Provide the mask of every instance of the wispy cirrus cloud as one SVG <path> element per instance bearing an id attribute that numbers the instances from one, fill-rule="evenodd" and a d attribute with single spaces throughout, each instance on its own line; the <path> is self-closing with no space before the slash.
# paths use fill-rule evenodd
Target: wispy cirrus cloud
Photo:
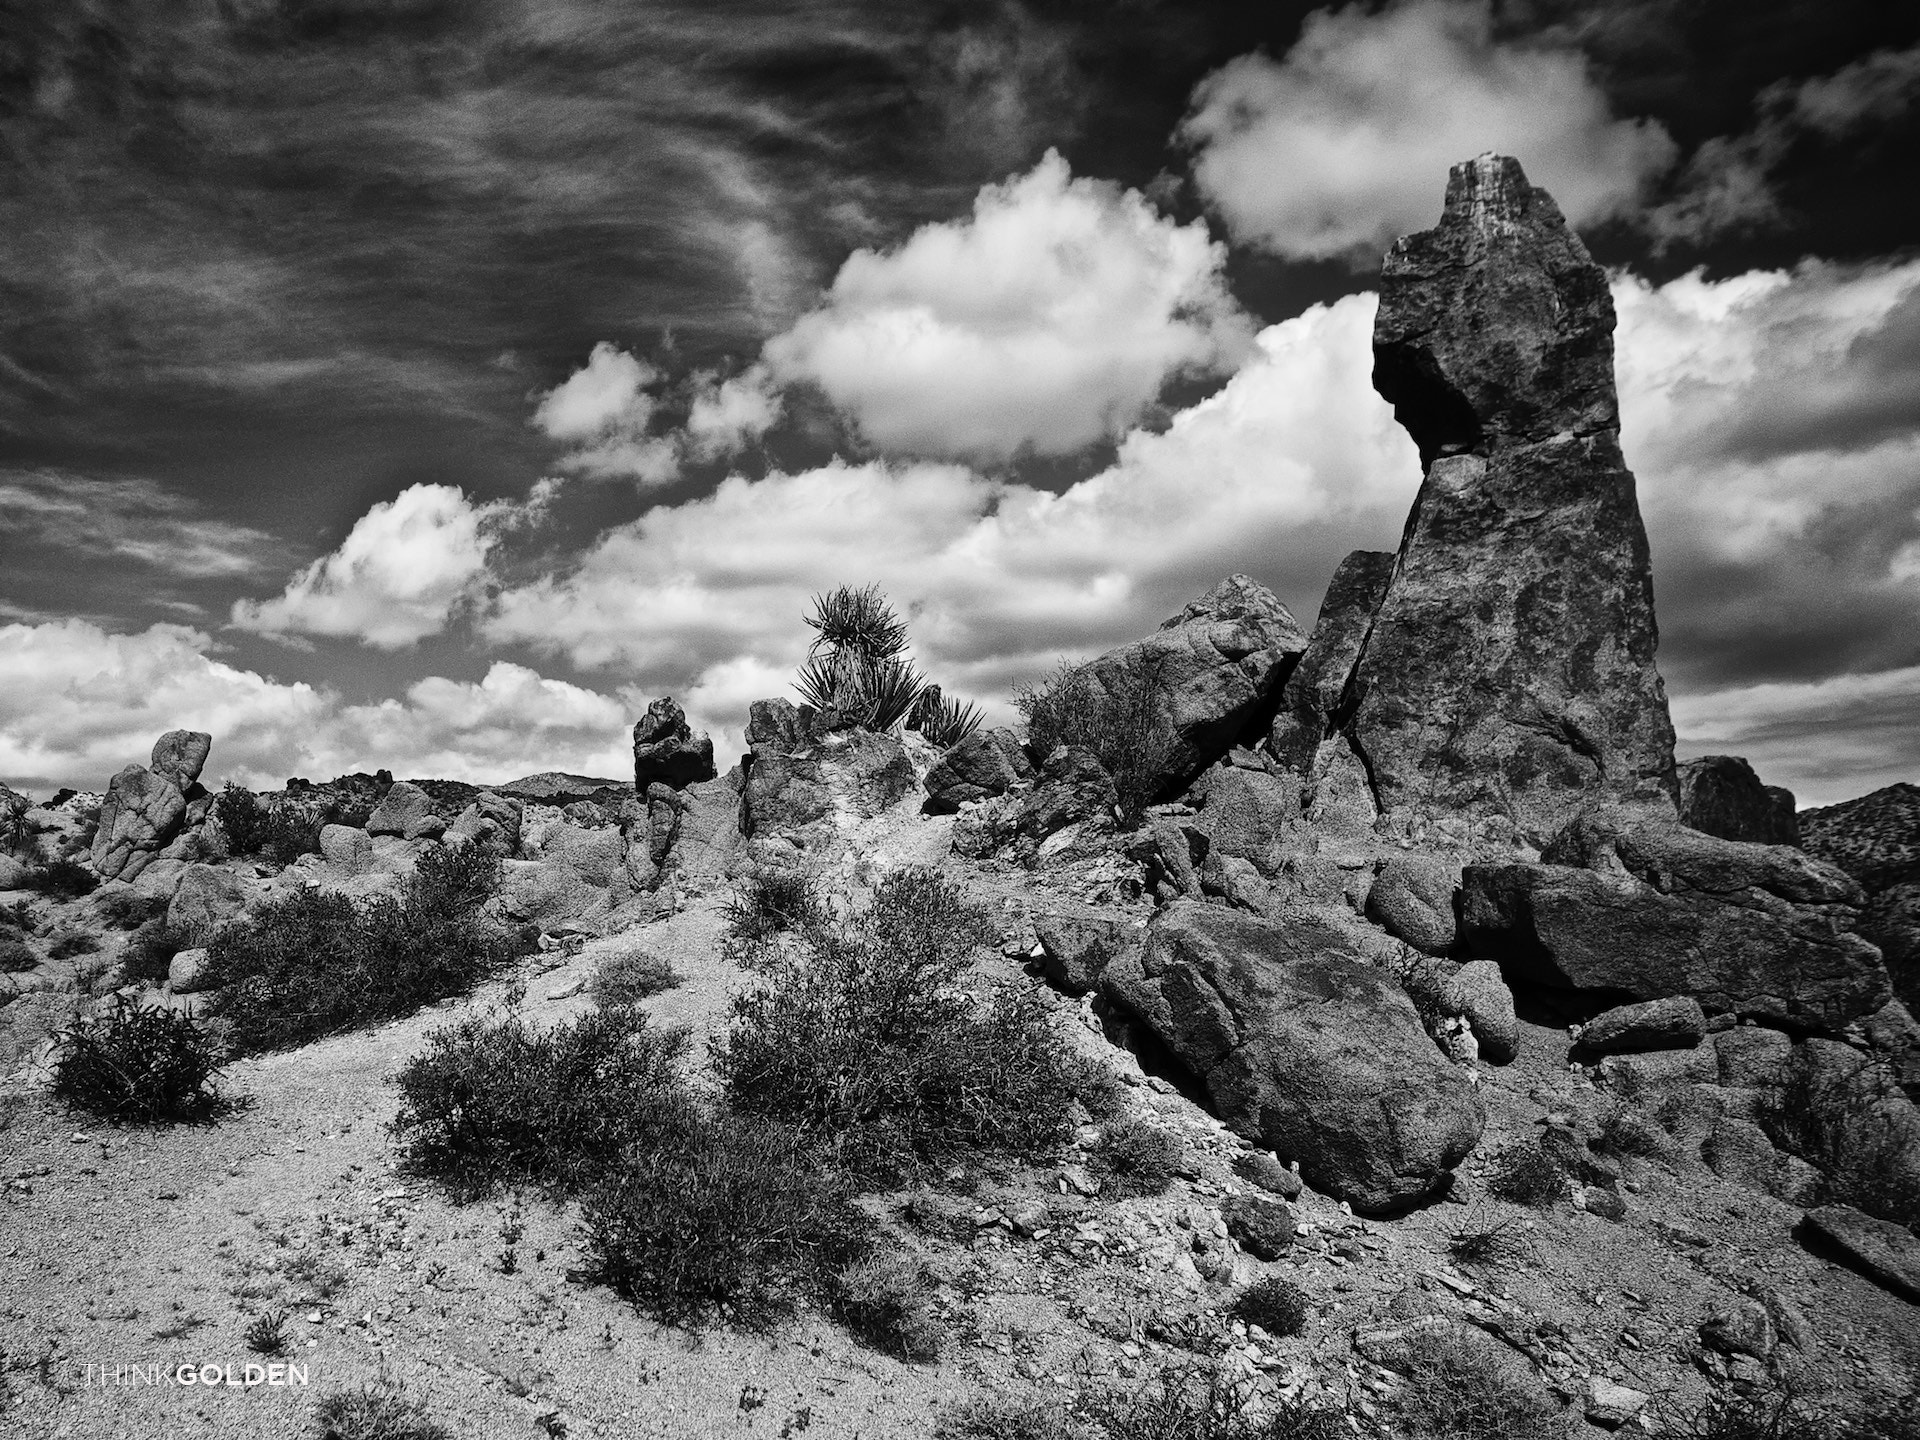
<path id="1" fill-rule="evenodd" d="M 59 470 L 0 470 L 0 538 L 10 544 L 33 547 L 43 561 L 63 556 L 139 567 L 162 577 L 193 580 L 249 577 L 262 571 L 284 556 L 285 544 L 264 531 L 210 517 L 200 503 L 145 478 L 81 476 Z"/>

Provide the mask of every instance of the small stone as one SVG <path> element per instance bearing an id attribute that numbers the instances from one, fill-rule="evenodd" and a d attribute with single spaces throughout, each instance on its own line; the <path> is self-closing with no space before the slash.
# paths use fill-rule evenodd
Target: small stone
<path id="1" fill-rule="evenodd" d="M 1772 1356 L 1777 1340 L 1774 1324 L 1765 1306 L 1746 1297 L 1739 1297 L 1716 1309 L 1698 1328 L 1702 1343 L 1726 1356 L 1745 1355 L 1764 1362 Z"/>
<path id="2" fill-rule="evenodd" d="M 1597 1186 L 1583 1187 L 1580 1197 L 1582 1207 L 1589 1213 L 1615 1223 L 1623 1221 L 1627 1214 L 1627 1206 L 1621 1196 L 1614 1192 Z"/>

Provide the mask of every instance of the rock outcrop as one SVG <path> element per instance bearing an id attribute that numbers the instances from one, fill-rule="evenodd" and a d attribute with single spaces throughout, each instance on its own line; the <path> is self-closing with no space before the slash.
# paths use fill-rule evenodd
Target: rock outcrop
<path id="1" fill-rule="evenodd" d="M 1203 1082 L 1221 1119 L 1239 1134 L 1298 1164 L 1311 1186 L 1364 1210 L 1391 1209 L 1435 1192 L 1478 1139 L 1485 1119 L 1479 1099 L 1460 1071 L 1445 1061 L 1423 1029 L 1412 1002 L 1384 971 L 1357 959 L 1343 933 L 1306 911 L 1275 923 L 1211 905 L 1181 901 L 1161 911 L 1148 928 L 1143 951 L 1113 958 L 1100 979 L 1104 995 L 1148 1026 Z"/>
<path id="2" fill-rule="evenodd" d="M 1349 680 L 1395 569 L 1397 556 L 1389 552 L 1356 551 L 1348 555 L 1334 571 L 1324 596 L 1312 635 L 1283 689 L 1281 703 L 1267 741 L 1268 750 L 1283 767 L 1304 777 L 1312 773 L 1317 752 L 1347 717 Z"/>
<path id="3" fill-rule="evenodd" d="M 1463 874 L 1462 939 L 1471 953 L 1496 960 L 1511 979 L 1557 988 L 1631 996 L 1641 1000 L 1691 995 L 1711 1014 L 1732 1013 L 1828 1030 L 1880 1009 L 1891 993 L 1879 952 L 1855 933 L 1862 893 L 1847 875 L 1796 850 L 1721 840 L 1644 811 L 1615 809 L 1584 816 L 1552 843 L 1541 864 L 1468 866 Z"/>
<path id="4" fill-rule="evenodd" d="M 1255 744 L 1268 727 L 1279 692 L 1308 641 L 1292 614 L 1268 589 L 1244 575 L 1231 575 L 1168 620 L 1152 635 L 1097 657 L 1081 675 L 1118 704 L 1145 678 L 1157 696 L 1161 719 L 1171 734 L 1171 743 L 1145 788 L 1158 796 L 1176 792 L 1243 737 Z"/>
<path id="5" fill-rule="evenodd" d="M 923 784 L 928 796 L 924 808 L 931 814 L 953 813 L 963 804 L 1002 795 L 1020 784 L 1033 780 L 1034 770 L 1017 736 L 1010 729 L 981 729 L 947 750 L 929 772 Z"/>
<path id="6" fill-rule="evenodd" d="M 668 696 L 650 703 L 642 719 L 636 723 L 632 734 L 636 792 L 645 794 L 651 784 L 662 783 L 678 789 L 694 783 L 712 780 L 716 775 L 711 738 L 707 734 L 694 735 L 682 709 Z"/>
<path id="7" fill-rule="evenodd" d="M 1677 768 L 1680 820 L 1690 827 L 1725 839 L 1775 845 L 1799 845 L 1799 831 L 1793 794 L 1782 787 L 1765 786 L 1745 759 L 1728 756 L 1707 756 L 1681 763 Z"/>
<path id="8" fill-rule="evenodd" d="M 1896 992 L 1911 1009 L 1920 1010 L 1920 786 L 1902 782 L 1846 802 L 1801 813 L 1802 848 L 1844 870 L 1862 884 L 1870 898 L 1860 922 L 1861 935 L 1881 950 Z"/>
<path id="9" fill-rule="evenodd" d="M 1545 192 L 1529 184 L 1516 161 L 1489 154 L 1453 168 L 1439 227 L 1398 240 L 1385 259 L 1374 337 L 1375 385 L 1419 447 L 1425 474 L 1390 578 L 1350 669 L 1331 666 L 1312 680 L 1317 705 L 1338 694 L 1333 721 L 1381 812 L 1504 817 L 1538 845 L 1599 798 L 1650 804 L 1671 813 L 1675 800 L 1673 731 L 1658 670 L 1649 554 L 1632 476 L 1621 457 L 1612 363 L 1613 309 L 1606 278 Z M 1278 735 L 1276 750 L 1298 768 L 1313 711 Z M 1347 611 L 1377 578 L 1377 561 L 1355 561 Z M 1351 647 L 1352 615 L 1341 620 L 1342 642 L 1329 652 Z"/>
<path id="10" fill-rule="evenodd" d="M 92 845 L 91 862 L 102 879 L 136 880 L 178 832 L 189 805 L 181 788 L 164 776 L 137 764 L 127 766 L 110 780 Z"/>
<path id="11" fill-rule="evenodd" d="M 426 790 L 411 782 L 399 781 L 392 785 L 368 818 L 365 831 L 371 836 L 392 835 L 406 839 L 439 838 L 445 833 L 447 821 L 437 813 L 435 802 Z"/>
<path id="12" fill-rule="evenodd" d="M 197 783 L 211 750 L 212 736 L 204 732 L 177 730 L 162 735 L 153 748 L 150 767 L 154 773 L 165 778 L 184 792 Z"/>

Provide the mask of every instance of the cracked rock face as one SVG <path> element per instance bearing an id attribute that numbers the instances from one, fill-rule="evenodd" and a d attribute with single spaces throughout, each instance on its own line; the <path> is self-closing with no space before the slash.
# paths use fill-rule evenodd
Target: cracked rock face
<path id="1" fill-rule="evenodd" d="M 668 696 L 650 703 L 643 718 L 633 728 L 633 747 L 636 792 L 644 794 L 652 783 L 664 783 L 675 788 L 716 778 L 712 741 L 707 734 L 694 735 L 682 709 Z"/>
<path id="2" fill-rule="evenodd" d="M 1363 767 L 1380 812 L 1504 816 L 1537 845 L 1597 800 L 1644 802 L 1671 814 L 1675 803 L 1674 735 L 1654 654 L 1657 642 L 1648 547 L 1631 475 L 1621 457 L 1612 364 L 1614 313 L 1605 277 L 1545 192 L 1529 184 L 1516 161 L 1490 154 L 1453 168 L 1440 226 L 1399 240 L 1385 260 L 1374 340 L 1376 386 L 1420 448 L 1425 474 L 1391 576 L 1343 685 L 1318 678 L 1317 692 L 1341 697 L 1327 723 Z"/>

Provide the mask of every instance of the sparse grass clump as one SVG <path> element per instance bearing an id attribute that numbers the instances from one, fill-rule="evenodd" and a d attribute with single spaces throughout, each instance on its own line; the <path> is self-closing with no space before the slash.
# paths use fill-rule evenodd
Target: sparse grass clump
<path id="1" fill-rule="evenodd" d="M 1272 1400 L 1260 1405 L 1251 1383 L 1209 1366 L 1190 1364 L 1164 1368 L 1152 1380 L 1132 1391 L 1095 1392 L 1082 1400 L 1078 1410 L 1094 1427 L 1092 1435 L 1109 1440 L 1346 1440 L 1351 1434 L 1340 1412 L 1310 1403 Z"/>
<path id="2" fill-rule="evenodd" d="M 1458 1264 L 1469 1267 L 1489 1266 L 1512 1261 L 1524 1248 L 1523 1232 L 1511 1216 L 1487 1222 L 1476 1210 L 1461 1220 L 1447 1235 L 1446 1252 Z"/>
<path id="3" fill-rule="evenodd" d="M 126 887 L 97 895 L 95 907 L 102 920 L 115 929 L 134 930 L 166 914 L 169 902 L 166 896 L 142 894 Z"/>
<path id="4" fill-rule="evenodd" d="M 1673 1146 L 1671 1137 L 1658 1121 L 1637 1105 L 1628 1101 L 1615 1101 L 1607 1106 L 1599 1118 L 1600 1135 L 1593 1147 L 1611 1155 L 1650 1157 L 1665 1153 Z"/>
<path id="5" fill-rule="evenodd" d="M 1556 1412 L 1547 1399 L 1488 1348 L 1455 1331 L 1419 1334 L 1404 1342 L 1390 1364 L 1406 1381 L 1393 1396 L 1391 1407 L 1397 1426 L 1391 1433 L 1406 1440 L 1553 1440 L 1564 1433 Z"/>
<path id="6" fill-rule="evenodd" d="M 944 1331 L 930 1310 L 931 1288 L 920 1264 L 900 1255 L 871 1255 L 843 1268 L 835 1275 L 831 1287 L 833 1312 L 854 1335 L 878 1350 L 910 1362 L 924 1363 L 938 1360 Z"/>
<path id="7" fill-rule="evenodd" d="M 1096 1434 L 1087 1423 L 1075 1421 L 1063 1402 L 1047 1400 L 1035 1401 L 1009 1398 L 974 1399 L 948 1408 L 939 1416 L 934 1433 L 935 1440 L 1096 1440 Z"/>
<path id="8" fill-rule="evenodd" d="M 35 968 L 40 962 L 40 957 L 25 942 L 13 935 L 0 935 L 0 973 L 21 973 Z"/>
<path id="9" fill-rule="evenodd" d="M 1487 1183 L 1488 1192 L 1499 1199 L 1531 1207 L 1546 1207 L 1565 1194 L 1567 1175 L 1560 1163 L 1537 1143 L 1527 1143 L 1504 1149 L 1494 1159 Z"/>
<path id="10" fill-rule="evenodd" d="M 129 938 L 121 953 L 121 973 L 126 982 L 144 981 L 159 985 L 168 979 L 172 958 L 184 948 L 182 938 L 171 929 L 163 915 L 143 922 Z"/>
<path id="11" fill-rule="evenodd" d="M 601 1008 L 631 1007 L 677 986 L 681 981 L 667 961 L 646 951 L 629 951 L 606 958 L 598 966 L 589 986 L 589 992 Z"/>
<path id="12" fill-rule="evenodd" d="M 1084 748 L 1094 754 L 1114 781 L 1123 815 L 1136 821 L 1146 806 L 1161 798 L 1157 790 L 1173 745 L 1164 663 L 1148 657 L 1097 672 L 1090 666 L 1073 666 L 1062 660 L 1054 674 L 1037 686 L 1020 686 L 1013 699 L 1027 722 L 1028 749 L 1038 761 L 1062 745 Z"/>
<path id="13" fill-rule="evenodd" d="M 445 1182 L 461 1198 L 477 1197 L 502 1184 L 529 1183 L 560 1193 L 597 1178 L 615 1167 L 630 1147 L 663 1144 L 695 1125 L 694 1104 L 677 1067 L 688 1046 L 684 1031 L 658 1029 L 630 1005 L 600 1009 L 542 1033 L 517 1013 L 499 1017 L 471 1016 L 428 1035 L 426 1047 L 394 1077 L 402 1101 L 391 1126 L 411 1167 Z"/>
<path id="14" fill-rule="evenodd" d="M 430 1419 L 422 1403 L 408 1399 L 392 1391 L 368 1388 L 325 1396 L 316 1407 L 315 1416 L 320 1440 L 454 1440 L 451 1432 Z"/>
<path id="15" fill-rule="evenodd" d="M 1138 1118 L 1124 1118 L 1101 1126 L 1092 1162 L 1103 1178 L 1102 1194 L 1115 1198 L 1161 1194 L 1169 1187 L 1183 1159 L 1184 1147 L 1176 1133 Z"/>
<path id="16" fill-rule="evenodd" d="M 244 1053 L 301 1045 L 321 1036 L 402 1016 L 428 1003 L 464 992 L 513 958 L 514 939 L 480 913 L 480 906 L 499 886 L 499 860 L 478 846 L 456 844 L 424 853 L 398 900 L 383 897 L 363 906 L 336 892 L 306 890 L 263 907 L 248 919 L 223 927 L 209 946 L 207 986 L 222 989 L 216 1012 L 231 1022 L 234 1047 Z"/>
<path id="17" fill-rule="evenodd" d="M 993 937 L 984 915 L 953 884 L 931 870 L 909 868 L 885 877 L 865 911 L 845 921 L 818 920 L 795 932 L 795 943 L 757 958 L 764 983 L 733 1000 L 730 1030 L 713 1048 L 714 1067 L 735 1110 L 788 1123 L 861 1174 L 889 1174 L 961 1149 L 1033 1150 L 1060 1138 L 1082 1069 L 1052 1032 L 1045 1012 L 1034 998 L 1003 991 L 982 1005 L 959 987 L 976 947 Z"/>
<path id="18" fill-rule="evenodd" d="M 221 1068 L 219 1046 L 201 1025 L 185 1015 L 158 1009 L 140 1010 L 122 1001 L 104 1016 L 78 1023 L 60 1034 L 54 1061 L 54 1094 L 68 1103 L 110 1120 L 151 1123 L 208 1118 L 220 1105 L 211 1083 Z"/>
<path id="19" fill-rule="evenodd" d="M 743 959 L 751 960 L 765 944 L 778 935 L 802 931 L 822 924 L 826 911 L 812 876 L 798 870 L 766 869 L 745 878 L 722 910 L 726 925 L 725 940 Z"/>
<path id="20" fill-rule="evenodd" d="M 84 931 L 68 931 L 55 939 L 49 947 L 48 954 L 50 959 L 58 960 L 96 953 L 101 948 L 98 938 Z"/>
<path id="21" fill-rule="evenodd" d="M 1310 1311 L 1310 1302 L 1304 1291 L 1288 1280 L 1278 1277 L 1270 1277 L 1259 1281 L 1240 1293 L 1233 1302 L 1232 1313 L 1251 1325 L 1258 1325 L 1272 1336 L 1283 1337 L 1300 1334 L 1305 1328 Z"/>
<path id="22" fill-rule="evenodd" d="M 243 1339 L 249 1350 L 262 1355 L 273 1356 L 284 1354 L 288 1347 L 288 1338 L 285 1328 L 287 1317 L 283 1312 L 273 1312 L 257 1316 L 244 1332 Z"/>

